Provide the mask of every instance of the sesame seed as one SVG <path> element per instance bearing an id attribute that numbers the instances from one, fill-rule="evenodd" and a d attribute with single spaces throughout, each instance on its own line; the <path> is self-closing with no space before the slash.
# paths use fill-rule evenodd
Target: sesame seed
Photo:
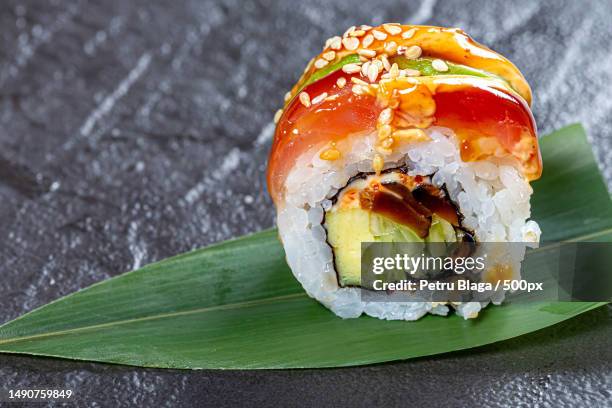
<path id="1" fill-rule="evenodd" d="M 342 46 L 341 39 L 342 41 L 341 37 L 337 36 L 330 38 L 330 48 L 334 50 L 340 50 Z"/>
<path id="2" fill-rule="evenodd" d="M 386 43 L 384 48 L 387 53 L 391 54 L 395 53 L 395 52 L 397 48 L 397 43 L 393 41 L 388 42 L 390 43 Z"/>
<path id="3" fill-rule="evenodd" d="M 322 58 L 328 61 L 333 61 L 335 58 L 335 51 L 330 51 L 322 54 Z"/>
<path id="4" fill-rule="evenodd" d="M 363 56 L 359 56 L 359 59 L 362 63 L 366 62 L 370 60 L 369 58 Z"/>
<path id="5" fill-rule="evenodd" d="M 378 65 L 374 64 L 370 64 L 367 75 L 370 82 L 375 82 L 377 78 L 379 73 L 379 69 Z"/>
<path id="6" fill-rule="evenodd" d="M 413 37 L 416 31 L 416 28 L 412 28 L 402 33 L 402 38 L 405 39 L 409 39 Z"/>
<path id="7" fill-rule="evenodd" d="M 372 165 L 375 172 L 378 174 L 383 170 L 384 166 L 384 161 L 383 157 L 379 154 L 376 154 L 373 159 Z"/>
<path id="8" fill-rule="evenodd" d="M 367 86 L 370 85 L 366 82 L 356 77 L 352 77 L 351 80 L 351 82 L 359 85 Z"/>
<path id="9" fill-rule="evenodd" d="M 290 90 L 289 92 L 287 92 L 284 96 L 284 101 L 286 102 L 290 100 L 292 95 Z"/>
<path id="10" fill-rule="evenodd" d="M 420 57 L 422 53 L 422 49 L 418 46 L 415 45 L 408 47 L 404 52 L 405 57 L 409 59 L 416 59 Z"/>
<path id="11" fill-rule="evenodd" d="M 360 37 L 364 35 L 365 35 L 366 32 L 363 30 L 355 30 L 349 34 L 352 37 Z"/>
<path id="12" fill-rule="evenodd" d="M 325 91 L 324 93 L 323 93 L 312 99 L 312 104 L 314 105 L 319 103 L 326 99 L 328 95 Z"/>
<path id="13" fill-rule="evenodd" d="M 347 82 L 345 77 L 339 77 L 336 82 L 337 86 L 341 89 L 346 85 L 346 81 Z"/>
<path id="14" fill-rule="evenodd" d="M 362 46 L 365 48 L 369 47 L 373 42 L 374 40 L 374 38 L 372 34 L 367 34 L 362 40 Z"/>
<path id="15" fill-rule="evenodd" d="M 321 153 L 319 157 L 323 160 L 330 161 L 334 161 L 340 158 L 341 154 L 340 153 L 337 149 L 332 147 L 325 150 Z"/>
<path id="16" fill-rule="evenodd" d="M 391 78 L 395 78 L 395 77 L 399 76 L 399 68 L 397 63 L 393 63 L 389 71 Z"/>
<path id="17" fill-rule="evenodd" d="M 358 85 L 354 85 L 352 88 L 352 92 L 357 95 L 362 95 L 366 92 L 365 91 L 363 87 L 364 86 Z"/>
<path id="18" fill-rule="evenodd" d="M 369 58 L 372 58 L 376 56 L 376 52 L 375 50 L 363 49 L 359 49 L 358 51 L 357 49 L 357 55 L 358 53 L 361 57 L 362 56 Z"/>
<path id="19" fill-rule="evenodd" d="M 386 39 L 387 38 L 387 34 L 378 30 L 373 30 L 372 33 L 375 39 L 382 41 Z"/>
<path id="20" fill-rule="evenodd" d="M 295 135 L 299 134 L 299 130 L 296 128 L 295 127 L 292 131 L 293 134 Z"/>
<path id="21" fill-rule="evenodd" d="M 363 76 L 367 76 L 368 71 L 370 64 L 371 66 L 371 61 L 368 60 L 362 65 L 361 70 L 361 75 Z"/>
<path id="22" fill-rule="evenodd" d="M 392 120 L 393 112 L 391 108 L 384 108 L 379 115 L 378 119 L 378 123 L 382 125 L 386 125 L 390 124 L 391 120 Z"/>
<path id="23" fill-rule="evenodd" d="M 301 92 L 299 95 L 299 99 L 302 104 L 303 105 L 307 108 L 309 108 L 311 105 L 310 97 L 308 93 L 304 92 Z"/>
<path id="24" fill-rule="evenodd" d="M 343 37 L 347 37 L 357 28 L 354 26 L 349 27 L 345 32 L 344 31 Z"/>
<path id="25" fill-rule="evenodd" d="M 405 69 L 401 71 L 401 75 L 408 77 L 416 77 L 421 75 L 421 73 L 419 70 L 409 69 Z"/>
<path id="26" fill-rule="evenodd" d="M 361 70 L 361 66 L 357 64 L 351 63 L 352 64 L 347 64 L 342 67 L 342 71 L 348 74 L 351 74 L 359 72 Z"/>
<path id="27" fill-rule="evenodd" d="M 325 101 L 332 101 L 336 100 L 339 96 L 338 94 L 333 94 L 335 95 L 327 96 L 329 97 L 325 98 Z"/>
<path id="28" fill-rule="evenodd" d="M 359 43 L 360 43 L 359 39 L 354 37 L 343 38 L 342 42 L 345 48 L 350 51 L 355 50 L 359 47 Z"/>
<path id="29" fill-rule="evenodd" d="M 445 72 L 449 70 L 449 69 L 448 65 L 442 60 L 440 59 L 436 59 L 432 61 L 432 67 L 437 71 L 441 72 Z"/>
<path id="30" fill-rule="evenodd" d="M 383 24 L 383 29 L 388 33 L 391 35 L 397 35 L 401 33 L 402 32 L 402 28 L 400 26 L 388 24 Z"/>
<path id="31" fill-rule="evenodd" d="M 391 67 L 391 65 L 386 55 L 382 54 L 380 58 L 381 61 L 385 71 L 389 71 Z"/>
<path id="32" fill-rule="evenodd" d="M 283 113 L 283 109 L 278 109 L 280 110 L 277 110 L 274 116 L 274 122 L 276 125 L 279 121 Z"/>
<path id="33" fill-rule="evenodd" d="M 361 30 L 368 31 L 372 29 L 372 27 L 368 25 L 361 25 L 360 28 Z"/>
<path id="34" fill-rule="evenodd" d="M 381 60 L 380 60 L 377 59 L 372 61 L 372 64 L 375 64 L 378 68 L 379 71 L 383 71 L 383 64 Z"/>
<path id="35" fill-rule="evenodd" d="M 329 62 L 324 59 L 317 59 L 314 64 L 315 68 L 319 69 L 325 67 Z"/>

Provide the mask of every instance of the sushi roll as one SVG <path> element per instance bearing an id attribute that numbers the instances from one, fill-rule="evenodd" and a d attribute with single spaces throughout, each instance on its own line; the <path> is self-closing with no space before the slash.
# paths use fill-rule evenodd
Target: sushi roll
<path id="1" fill-rule="evenodd" d="M 343 318 L 357 317 L 364 314 L 383 319 L 416 320 L 428 313 L 444 315 L 454 311 L 465 318 L 476 317 L 489 300 L 458 303 L 422 302 L 372 302 L 361 297 L 361 242 L 452 242 L 470 239 L 479 242 L 539 242 L 540 230 L 536 222 L 530 219 L 531 181 L 540 177 L 542 170 L 536 127 L 530 108 L 531 90 L 521 72 L 506 58 L 473 40 L 460 29 L 392 24 L 377 26 L 352 26 L 342 35 L 328 39 L 321 53 L 310 61 L 299 81 L 285 96 L 285 106 L 275 114 L 276 128 L 267 171 L 268 189 L 277 210 L 277 224 L 289 267 L 308 294 Z"/>

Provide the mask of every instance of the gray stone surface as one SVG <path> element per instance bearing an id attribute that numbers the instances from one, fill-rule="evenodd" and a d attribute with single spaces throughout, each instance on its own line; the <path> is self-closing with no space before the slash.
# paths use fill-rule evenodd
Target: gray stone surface
<path id="1" fill-rule="evenodd" d="M 612 178 L 611 138 L 612 3 L 605 1 L 370 1 L 149 1 L 29 1 L 3 0 L 0 9 L 0 323 L 61 296 L 127 270 L 206 244 L 272 226 L 274 213 L 266 193 L 263 174 L 273 128 L 270 121 L 285 92 L 299 76 L 308 58 L 319 50 L 324 40 L 353 24 L 392 21 L 458 26 L 515 61 L 535 89 L 534 111 L 541 134 L 578 120 L 585 123 L 608 184 Z M 0 355 L 0 387 L 68 386 L 75 389 L 80 406 L 265 405 L 292 406 L 300 405 L 504 406 L 612 406 L 612 309 L 602 308 L 548 330 L 479 349 L 432 358 L 350 369 L 242 372 L 156 370 Z"/>

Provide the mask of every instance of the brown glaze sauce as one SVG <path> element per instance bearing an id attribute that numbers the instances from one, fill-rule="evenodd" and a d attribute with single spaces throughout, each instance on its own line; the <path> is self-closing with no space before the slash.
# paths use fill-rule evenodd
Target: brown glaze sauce
<path id="1" fill-rule="evenodd" d="M 421 184 L 411 192 L 416 201 L 417 201 L 434 213 L 441 217 L 455 227 L 460 226 L 458 212 L 455 206 L 451 203 L 443 192 L 434 186 L 429 184 Z"/>
<path id="2" fill-rule="evenodd" d="M 386 182 L 367 189 L 361 190 L 359 198 L 361 207 L 384 216 L 396 222 L 409 227 L 421 238 L 427 237 L 432 221 L 432 214 L 436 214 L 456 227 L 460 226 L 458 213 L 456 208 L 441 190 L 430 184 L 420 184 L 413 190 L 398 182 Z"/>

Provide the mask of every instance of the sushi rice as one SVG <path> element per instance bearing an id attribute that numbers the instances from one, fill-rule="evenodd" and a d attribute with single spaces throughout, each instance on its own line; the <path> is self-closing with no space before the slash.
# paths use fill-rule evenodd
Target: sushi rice
<path id="1" fill-rule="evenodd" d="M 375 132 L 369 134 L 353 135 L 344 142 L 352 145 L 342 146 L 344 153 L 340 160 L 331 161 L 319 159 L 326 146 L 314 146 L 299 157 L 285 180 L 286 202 L 278 210 L 277 223 L 290 269 L 309 295 L 315 298 L 342 318 L 354 318 L 364 314 L 381 319 L 396 320 L 416 320 L 427 314 L 446 315 L 453 309 L 463 318 L 473 318 L 491 302 L 497 304 L 502 300 L 498 297 L 469 302 L 448 304 L 422 301 L 396 302 L 363 301 L 360 287 L 340 287 L 335 269 L 332 249 L 327 241 L 327 234 L 323 225 L 325 212 L 332 207 L 332 200 L 351 178 L 361 173 L 374 172 L 373 164 L 376 136 Z M 458 142 L 451 128 L 431 127 L 426 130 L 429 141 L 402 145 L 385 158 L 385 170 L 405 166 L 411 176 L 429 176 L 436 187 L 444 187 L 462 215 L 462 225 L 472 231 L 478 242 L 517 242 L 538 243 L 540 238 L 540 228 L 535 221 L 529 220 L 532 189 L 528 181 L 522 176 L 518 161 L 507 154 L 481 161 L 465 162 L 461 159 Z"/>

